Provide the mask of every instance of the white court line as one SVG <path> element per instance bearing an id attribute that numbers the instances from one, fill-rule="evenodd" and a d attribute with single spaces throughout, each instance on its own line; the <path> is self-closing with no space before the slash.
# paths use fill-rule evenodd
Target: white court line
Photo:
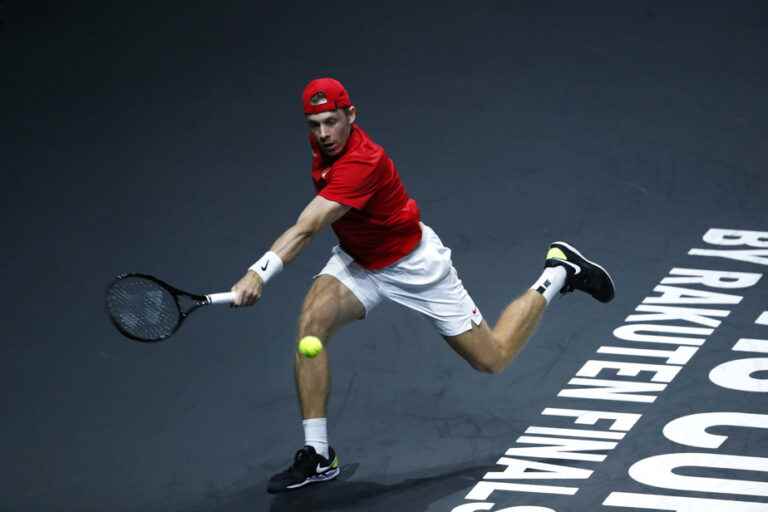
<path id="1" fill-rule="evenodd" d="M 768 325 L 768 311 L 764 311 L 757 319 L 754 323 L 761 325 Z"/>
<path id="2" fill-rule="evenodd" d="M 732 350 L 737 351 L 751 352 L 760 353 L 768 353 L 768 340 L 760 339 L 756 339 L 742 338 L 735 344 Z"/>

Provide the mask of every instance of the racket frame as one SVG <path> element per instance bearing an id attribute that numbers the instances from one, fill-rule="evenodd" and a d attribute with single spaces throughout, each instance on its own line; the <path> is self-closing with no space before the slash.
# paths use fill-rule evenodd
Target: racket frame
<path id="1" fill-rule="evenodd" d="M 193 311 L 204 306 L 215 303 L 231 303 L 232 292 L 228 292 L 217 294 L 205 295 L 193 294 L 177 288 L 162 280 L 154 276 L 142 273 L 124 273 L 115 277 L 107 286 L 105 295 L 109 296 L 110 289 L 117 283 L 124 279 L 131 277 L 139 277 L 153 282 L 168 291 L 172 296 L 179 312 L 179 319 L 172 331 L 162 337 L 150 339 L 143 338 L 136 336 L 125 330 L 113 316 L 109 308 L 108 302 L 105 299 L 105 306 L 108 317 L 117 330 L 126 337 L 135 341 L 146 343 L 152 343 L 166 340 L 178 330 L 187 316 Z M 193 305 L 187 309 L 183 309 L 179 301 L 179 296 L 184 296 L 193 300 Z M 216 299 L 211 299 L 213 295 Z"/>

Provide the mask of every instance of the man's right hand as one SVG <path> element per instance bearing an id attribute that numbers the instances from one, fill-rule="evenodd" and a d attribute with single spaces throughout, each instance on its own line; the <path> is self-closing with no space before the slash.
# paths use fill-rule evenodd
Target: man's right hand
<path id="1" fill-rule="evenodd" d="M 258 301 L 262 295 L 263 285 L 262 278 L 256 272 L 249 270 L 230 290 L 235 293 L 235 299 L 232 306 L 248 306 L 252 305 Z"/>

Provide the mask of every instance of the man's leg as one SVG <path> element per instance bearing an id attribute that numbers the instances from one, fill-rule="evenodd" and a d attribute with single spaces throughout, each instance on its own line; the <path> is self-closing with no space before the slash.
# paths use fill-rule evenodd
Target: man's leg
<path id="1" fill-rule="evenodd" d="M 330 389 L 330 374 L 327 350 L 330 338 L 340 327 L 354 320 L 364 318 L 365 307 L 350 290 L 335 277 L 323 274 L 317 277 L 305 299 L 299 320 L 297 344 L 304 336 L 315 336 L 323 342 L 324 348 L 315 358 L 309 358 L 296 351 L 295 360 L 295 378 L 305 434 L 305 447 L 297 452 L 292 466 L 287 470 L 273 476 L 269 481 L 268 492 L 274 493 L 299 488 L 310 483 L 331 480 L 340 473 L 338 458 L 328 443 L 326 416 L 327 405 Z"/>
<path id="2" fill-rule="evenodd" d="M 489 373 L 500 373 L 523 347 L 537 326 L 544 312 L 547 302 L 539 292 L 528 290 L 505 308 L 492 330 L 484 319 L 478 326 L 473 324 L 470 330 L 458 335 L 444 337 L 451 347 L 465 359 L 477 370 Z"/>
<path id="3" fill-rule="evenodd" d="M 366 309 L 348 288 L 334 277 L 327 275 L 320 275 L 314 282 L 305 299 L 299 320 L 297 344 L 304 336 L 316 336 L 324 343 L 324 349 L 315 358 L 308 358 L 295 351 L 295 376 L 302 417 L 306 419 L 326 417 L 326 411 L 330 387 L 330 374 L 327 350 L 330 337 L 343 325 L 364 317 Z"/>
<path id="4" fill-rule="evenodd" d="M 483 372 L 500 373 L 520 351 L 536 328 L 549 301 L 560 291 L 569 292 L 577 289 L 591 295 L 600 302 L 610 302 L 614 295 L 614 283 L 607 271 L 599 265 L 587 259 L 572 246 L 564 242 L 556 242 L 551 245 L 546 258 L 545 269 L 541 276 L 530 289 L 506 307 L 493 329 L 483 320 L 480 325 L 472 325 L 471 329 L 458 335 L 444 337 L 451 347 L 455 350 L 475 368 Z"/>

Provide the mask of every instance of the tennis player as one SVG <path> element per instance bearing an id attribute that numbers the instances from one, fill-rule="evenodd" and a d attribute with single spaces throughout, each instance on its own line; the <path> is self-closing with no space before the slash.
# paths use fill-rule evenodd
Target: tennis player
<path id="1" fill-rule="evenodd" d="M 297 342 L 307 336 L 318 337 L 326 348 L 312 359 L 295 352 L 295 374 L 305 436 L 305 446 L 296 452 L 292 466 L 269 479 L 268 492 L 280 492 L 298 488 L 311 483 L 328 481 L 340 475 L 339 459 L 329 443 L 326 419 L 330 385 L 330 374 L 327 350 L 331 336 L 343 325 L 365 318 L 384 298 L 416 311 L 426 317 L 449 345 L 477 371 L 499 374 L 520 351 L 538 324 L 546 307 L 556 294 L 580 290 L 605 303 L 614 297 L 614 285 L 607 271 L 564 242 L 552 243 L 545 258 L 544 270 L 531 287 L 506 307 L 494 327 L 490 327 L 462 283 L 452 263 L 451 253 L 432 228 L 422 222 L 417 202 L 407 194 L 392 159 L 356 123 L 356 111 L 344 86 L 330 77 L 310 81 L 303 90 L 302 101 L 313 156 L 311 174 L 317 193 L 296 220 L 232 288 L 237 306 L 251 305 L 261 298 L 264 285 L 298 256 L 315 234 L 330 224 L 339 240 L 324 268 L 317 274 L 305 298 L 299 319 Z"/>

